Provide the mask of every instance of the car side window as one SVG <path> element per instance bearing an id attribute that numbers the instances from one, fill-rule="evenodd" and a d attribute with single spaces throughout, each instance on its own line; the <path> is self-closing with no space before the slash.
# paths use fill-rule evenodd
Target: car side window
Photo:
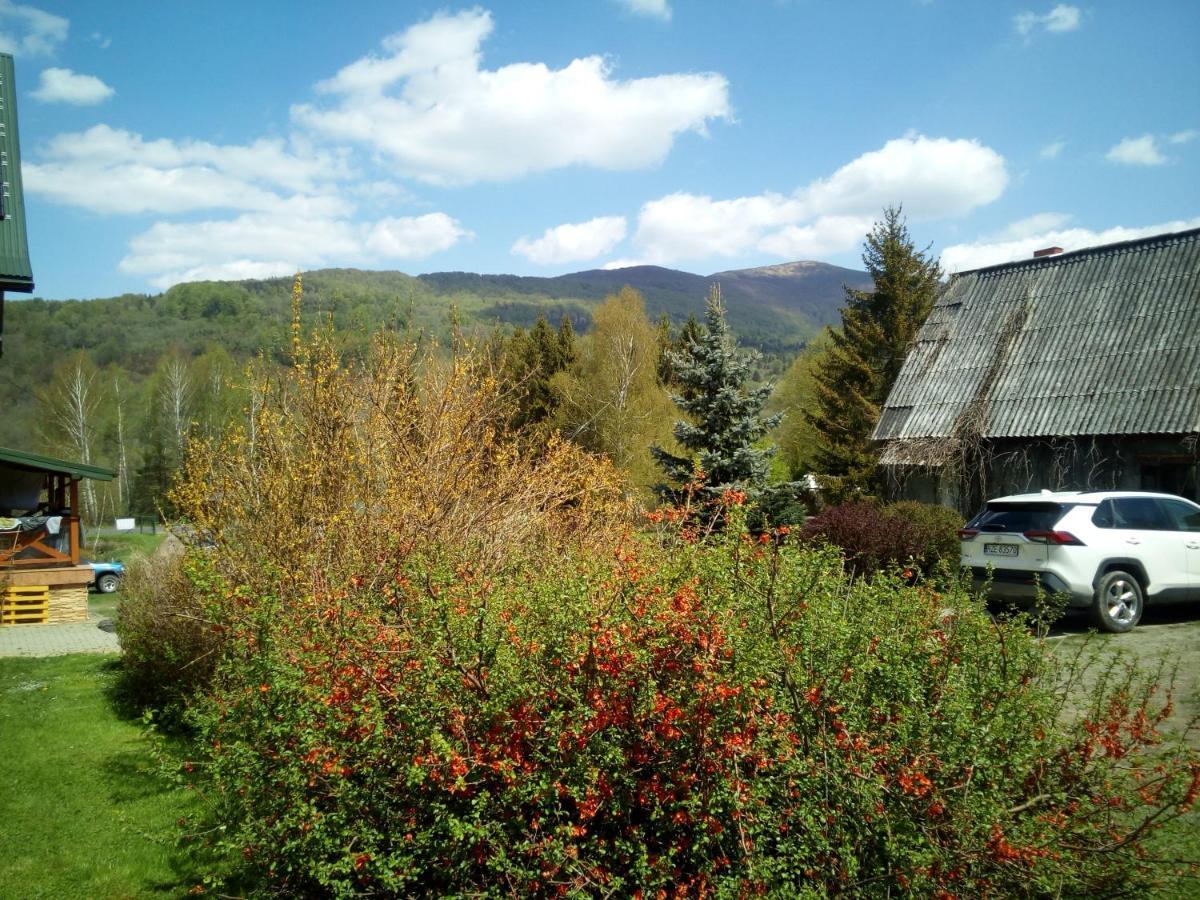
<path id="1" fill-rule="evenodd" d="M 1121 497 L 1112 500 L 1114 527 L 1136 530 L 1171 530 L 1168 520 L 1157 499 L 1150 497 Z"/>
<path id="2" fill-rule="evenodd" d="M 1092 524 L 1099 528 L 1111 529 L 1117 527 L 1114 516 L 1113 503 L 1112 499 L 1106 499 L 1099 504 L 1092 517 Z"/>
<path id="3" fill-rule="evenodd" d="M 1192 505 L 1179 500 L 1162 499 L 1158 501 L 1163 508 L 1172 529 L 1177 531 L 1200 532 L 1200 509 Z"/>

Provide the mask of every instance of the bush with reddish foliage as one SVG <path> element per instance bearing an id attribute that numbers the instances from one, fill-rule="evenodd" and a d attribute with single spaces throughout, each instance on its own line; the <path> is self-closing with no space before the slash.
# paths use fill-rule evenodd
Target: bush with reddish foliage
<path id="1" fill-rule="evenodd" d="M 812 543 L 828 543 L 843 550 L 847 571 L 857 576 L 870 578 L 879 571 L 891 568 L 909 569 L 914 575 L 931 574 L 941 569 L 951 572 L 957 569 L 959 554 L 958 530 L 964 522 L 956 512 L 947 508 L 906 501 L 884 506 L 866 500 L 849 502 L 828 508 L 808 519 L 799 531 L 800 540 Z"/>

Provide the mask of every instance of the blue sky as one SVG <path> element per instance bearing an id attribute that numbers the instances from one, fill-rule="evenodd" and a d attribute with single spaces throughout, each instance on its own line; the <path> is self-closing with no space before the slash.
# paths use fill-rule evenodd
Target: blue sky
<path id="1" fill-rule="evenodd" d="M 864 234 L 885 204 L 903 203 L 913 235 L 953 270 L 1026 256 L 1040 245 L 1077 247 L 1200 225 L 1200 8 L 1194 0 L 1086 3 L 889 0 L 885 2 L 619 0 L 443 6 L 415 3 L 153 2 L 21 4 L 0 0 L 0 48 L 15 54 L 29 233 L 38 296 L 57 298 L 152 292 L 184 280 L 270 276 L 323 267 L 556 274 L 590 268 L 649 262 L 703 273 L 807 258 L 857 266 Z"/>

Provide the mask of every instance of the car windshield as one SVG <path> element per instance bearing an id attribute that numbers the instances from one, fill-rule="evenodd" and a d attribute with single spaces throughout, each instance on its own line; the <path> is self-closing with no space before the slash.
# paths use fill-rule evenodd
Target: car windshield
<path id="1" fill-rule="evenodd" d="M 987 532 L 1003 532 L 1020 533 L 1028 531 L 1050 531 L 1071 507 L 1070 505 L 1050 502 L 998 502 L 992 501 L 969 523 L 967 527 Z"/>

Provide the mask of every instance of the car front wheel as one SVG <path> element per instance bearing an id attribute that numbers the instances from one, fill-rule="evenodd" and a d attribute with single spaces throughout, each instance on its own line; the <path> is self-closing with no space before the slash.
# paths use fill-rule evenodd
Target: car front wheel
<path id="1" fill-rule="evenodd" d="M 97 579 L 96 584 L 98 590 L 103 593 L 112 593 L 116 591 L 119 584 L 119 580 L 117 576 L 111 573 L 107 573 L 102 575 Z"/>
<path id="2" fill-rule="evenodd" d="M 1142 615 L 1144 604 L 1143 592 L 1136 578 L 1128 572 L 1118 570 L 1105 573 L 1096 585 L 1093 604 L 1093 618 L 1100 629 L 1114 633 L 1123 633 L 1132 630 L 1138 623 Z"/>

